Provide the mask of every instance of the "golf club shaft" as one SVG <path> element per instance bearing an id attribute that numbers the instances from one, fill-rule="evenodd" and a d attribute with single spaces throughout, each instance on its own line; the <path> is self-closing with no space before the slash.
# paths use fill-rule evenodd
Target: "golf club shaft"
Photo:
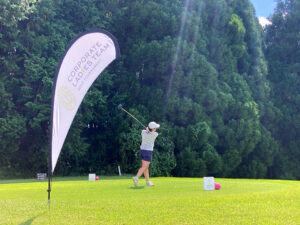
<path id="1" fill-rule="evenodd" d="M 139 123 L 141 124 L 139 125 L 142 125 L 145 129 L 146 127 L 146 126 L 140 122 L 140 121 L 127 111 L 123 108 L 120 109 L 122 110 L 132 117 L 134 119 Z"/>

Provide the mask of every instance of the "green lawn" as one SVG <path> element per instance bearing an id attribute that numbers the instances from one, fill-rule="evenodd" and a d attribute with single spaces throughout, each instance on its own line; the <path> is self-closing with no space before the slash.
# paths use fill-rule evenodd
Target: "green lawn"
<path id="1" fill-rule="evenodd" d="M 131 178 L 106 177 L 94 182 L 87 181 L 87 177 L 76 178 L 54 179 L 52 186 L 50 212 L 48 208 L 47 193 L 47 182 L 39 182 L 32 180 L 26 180 L 0 181 L 0 224 L 53 224 L 57 225 L 62 224 L 167 224 L 242 224 L 289 224 L 300 224 L 300 181 L 266 180 L 224 179 L 214 179 L 222 185 L 221 190 L 209 191 L 203 191 L 203 180 L 199 178 L 153 178 L 151 182 L 156 183 L 156 187 L 146 187 L 144 179 L 140 180 L 141 187 L 137 188 L 133 187 Z"/>

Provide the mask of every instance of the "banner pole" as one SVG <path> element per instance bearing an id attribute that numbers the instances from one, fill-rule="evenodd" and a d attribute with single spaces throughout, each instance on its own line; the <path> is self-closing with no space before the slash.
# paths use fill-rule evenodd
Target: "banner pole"
<path id="1" fill-rule="evenodd" d="M 50 207 L 51 193 L 51 188 L 52 172 L 52 166 L 51 153 L 51 149 L 50 147 L 49 156 L 49 162 L 48 177 L 48 190 L 47 188 L 48 196 L 48 207 L 50 211 Z"/>
<path id="2" fill-rule="evenodd" d="M 53 117 L 54 111 L 53 113 L 54 102 L 54 98 L 56 83 L 56 77 L 55 80 L 54 85 L 52 88 L 52 93 L 51 110 L 50 126 L 50 130 L 49 147 L 48 165 L 48 190 L 47 188 L 48 196 L 48 207 L 50 212 L 50 207 L 51 193 L 51 189 L 52 171 L 52 142 L 53 136 L 52 138 L 53 130 Z"/>
<path id="3" fill-rule="evenodd" d="M 48 190 L 47 188 L 48 196 L 48 202 L 50 205 L 50 200 L 51 186 L 51 175 L 52 174 L 48 173 Z"/>

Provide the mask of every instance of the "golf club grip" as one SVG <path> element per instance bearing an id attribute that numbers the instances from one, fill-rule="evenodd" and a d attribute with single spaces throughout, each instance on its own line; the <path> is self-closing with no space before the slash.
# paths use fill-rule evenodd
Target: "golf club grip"
<path id="1" fill-rule="evenodd" d="M 140 122 L 140 121 L 127 111 L 123 108 L 120 108 L 129 115 L 138 122 L 145 128 L 146 128 L 146 126 Z"/>

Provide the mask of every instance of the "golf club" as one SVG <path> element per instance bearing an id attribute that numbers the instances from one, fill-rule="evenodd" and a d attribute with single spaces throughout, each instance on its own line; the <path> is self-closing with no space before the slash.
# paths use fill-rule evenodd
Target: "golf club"
<path id="1" fill-rule="evenodd" d="M 147 127 L 142 123 L 135 117 L 130 113 L 124 109 L 122 105 L 120 103 L 118 106 L 118 109 L 122 110 L 134 119 L 141 125 L 145 128 Z M 149 130 L 151 131 L 150 127 Z"/>

